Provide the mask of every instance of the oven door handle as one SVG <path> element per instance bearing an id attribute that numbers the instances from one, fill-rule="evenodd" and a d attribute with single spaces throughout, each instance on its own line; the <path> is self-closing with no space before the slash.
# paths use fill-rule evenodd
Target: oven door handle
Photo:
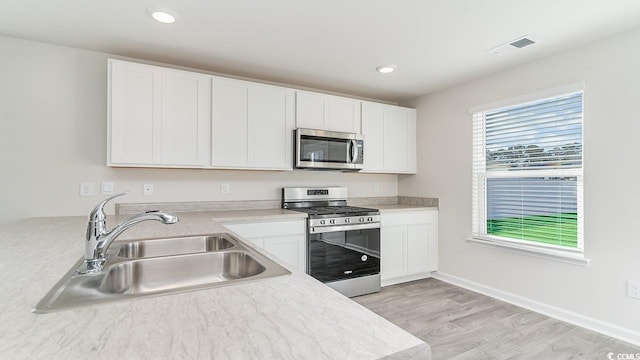
<path id="1" fill-rule="evenodd" d="M 333 226 L 315 226 L 309 227 L 309 233 L 319 233 L 336 232 L 356 230 L 373 229 L 380 229 L 380 223 L 369 223 L 367 224 L 341 225 Z"/>

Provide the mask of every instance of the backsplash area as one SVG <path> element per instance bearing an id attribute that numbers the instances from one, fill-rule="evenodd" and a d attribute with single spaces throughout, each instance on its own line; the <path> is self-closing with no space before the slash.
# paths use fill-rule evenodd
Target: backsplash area
<path id="1" fill-rule="evenodd" d="M 281 207 L 281 200 L 244 200 L 242 201 L 212 201 L 190 202 L 168 202 L 146 203 L 119 203 L 115 205 L 116 214 L 135 214 L 147 211 L 157 210 L 162 211 L 185 212 L 217 211 L 238 210 L 276 209 Z M 383 196 L 379 197 L 355 197 L 348 200 L 349 205 L 355 206 L 374 205 L 385 205 L 402 204 L 434 207 L 438 207 L 439 202 L 439 198 L 430 198 L 399 196 Z"/>

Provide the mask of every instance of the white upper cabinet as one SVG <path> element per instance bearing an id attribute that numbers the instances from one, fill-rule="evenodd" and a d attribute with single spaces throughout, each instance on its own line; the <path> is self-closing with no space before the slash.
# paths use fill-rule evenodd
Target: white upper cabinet
<path id="1" fill-rule="evenodd" d="M 301 128 L 307 128 L 341 132 L 360 133 L 361 122 L 360 109 L 360 100 L 303 91 L 296 91 L 296 127 Z"/>
<path id="2" fill-rule="evenodd" d="M 230 79 L 214 78 L 213 83 L 212 102 L 212 165 L 222 167 L 245 167 L 249 165 L 249 155 L 247 106 L 248 92 L 247 85 L 243 82 Z"/>
<path id="3" fill-rule="evenodd" d="M 364 134 L 364 172 L 381 173 L 416 173 L 416 111 L 412 109 L 305 91 L 149 65 L 109 59 L 108 121 L 107 162 L 108 166 L 278 170 L 293 170 L 293 131 L 295 127 Z"/>
<path id="4" fill-rule="evenodd" d="M 212 143 L 212 167 L 217 168 L 266 169 L 292 170 L 292 140 L 294 124 L 294 91 L 290 89 L 225 78 L 213 77 Z"/>
<path id="5" fill-rule="evenodd" d="M 384 161 L 384 105 L 378 103 L 362 102 L 362 133 L 364 137 L 364 164 L 363 172 L 386 172 Z"/>
<path id="6" fill-rule="evenodd" d="M 207 165 L 210 139 L 209 135 L 210 119 L 210 102 L 211 82 L 208 76 L 180 71 L 163 69 L 161 87 L 162 91 L 161 104 L 161 156 L 163 164 L 172 165 L 184 165 L 203 166 Z"/>
<path id="7" fill-rule="evenodd" d="M 110 80 L 109 103 L 108 165 L 115 166 L 203 167 L 208 164 L 210 104 L 210 77 L 205 75 L 109 59 Z"/>
<path id="8" fill-rule="evenodd" d="M 293 164 L 293 130 L 295 126 L 295 115 L 294 90 L 286 88 L 256 84 L 249 84 L 248 112 L 249 128 L 248 137 L 253 156 L 252 161 L 253 166 L 258 168 L 288 170 L 292 170 Z"/>
<path id="9" fill-rule="evenodd" d="M 402 107 L 370 102 L 362 102 L 362 133 L 364 137 L 364 167 L 363 172 L 388 173 L 401 173 L 416 174 L 416 110 Z"/>

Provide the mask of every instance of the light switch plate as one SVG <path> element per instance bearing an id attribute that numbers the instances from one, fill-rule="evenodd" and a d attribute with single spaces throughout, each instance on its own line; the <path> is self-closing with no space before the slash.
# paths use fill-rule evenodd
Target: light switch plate
<path id="1" fill-rule="evenodd" d="M 230 187 L 228 183 L 222 183 L 220 187 L 220 190 L 221 194 L 226 194 L 230 192 Z"/>
<path id="2" fill-rule="evenodd" d="M 101 187 L 101 194 L 104 195 L 109 195 L 113 194 L 114 188 L 114 183 L 112 182 L 102 182 Z"/>

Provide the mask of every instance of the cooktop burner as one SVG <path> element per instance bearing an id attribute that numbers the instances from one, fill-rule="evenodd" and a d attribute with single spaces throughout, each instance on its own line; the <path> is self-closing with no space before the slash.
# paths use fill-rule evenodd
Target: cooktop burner
<path id="1" fill-rule="evenodd" d="M 330 187 L 326 188 L 283 188 L 283 196 L 282 207 L 290 210 L 308 213 L 310 218 L 320 218 L 325 219 L 330 217 L 341 218 L 371 215 L 379 215 L 379 210 L 377 209 L 349 206 L 347 204 L 347 189 L 339 187 Z M 347 223 L 352 219 L 342 219 Z M 334 224 L 333 221 L 328 223 Z"/>

